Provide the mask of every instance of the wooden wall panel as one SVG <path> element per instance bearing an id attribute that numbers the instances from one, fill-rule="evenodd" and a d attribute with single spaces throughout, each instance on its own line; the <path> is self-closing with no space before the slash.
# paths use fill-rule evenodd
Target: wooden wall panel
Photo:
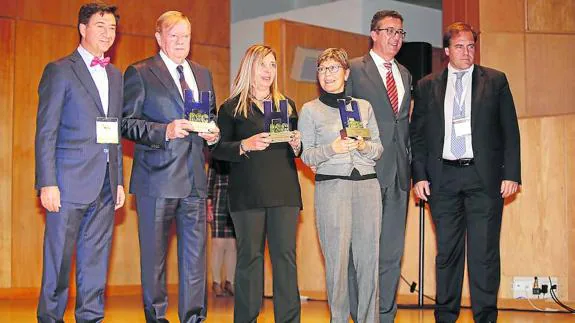
<path id="1" fill-rule="evenodd" d="M 1 1 L 0 10 L 0 17 L 16 17 L 17 13 L 17 0 L 3 0 Z"/>
<path id="2" fill-rule="evenodd" d="M 69 0 L 53 1 L 31 0 L 18 0 L 17 5 L 19 19 L 59 25 L 76 26 L 78 19 L 78 11 L 82 4 L 89 2 L 85 0 Z"/>
<path id="3" fill-rule="evenodd" d="M 229 0 L 207 1 L 172 0 L 168 1 L 147 1 L 143 6 L 141 0 L 119 0 L 106 2 L 117 5 L 120 17 L 119 28 L 121 33 L 145 36 L 152 36 L 155 31 L 155 21 L 164 12 L 170 10 L 181 11 L 190 18 L 192 25 L 192 43 L 207 44 L 222 47 L 229 47 L 230 40 L 229 35 L 230 7 Z M 76 26 L 78 11 L 81 5 L 89 1 L 83 0 L 48 1 L 34 0 L 22 0 L 17 3 L 18 14 L 22 19 L 61 25 Z M 0 15 L 8 9 L 0 9 Z"/>
<path id="4" fill-rule="evenodd" d="M 572 170 L 575 166 L 566 159 L 565 131 L 567 117 L 549 117 L 545 118 L 530 118 L 520 120 L 522 159 L 522 184 L 521 191 L 516 198 L 508 201 L 504 210 L 501 245 L 502 267 L 502 288 L 499 294 L 503 297 L 511 297 L 510 283 L 513 276 L 538 276 L 549 275 L 559 277 L 560 283 L 565 282 L 570 258 L 566 248 L 562 247 L 568 239 L 569 235 L 567 228 L 568 216 L 565 212 L 566 202 L 566 182 L 567 168 Z M 566 296 L 566 290 L 560 290 L 561 295 Z"/>
<path id="5" fill-rule="evenodd" d="M 451 24 L 458 21 L 465 22 L 473 26 L 475 30 L 480 31 L 481 29 L 479 14 L 480 10 L 479 0 L 443 0 L 442 10 L 443 18 L 443 23 L 442 34 L 446 27 Z M 476 45 L 475 63 L 479 63 L 480 61 L 481 36 Z"/>
<path id="6" fill-rule="evenodd" d="M 12 221 L 12 140 L 13 122 L 12 124 L 14 106 L 13 101 L 14 85 L 15 27 L 15 21 L 11 19 L 0 19 L 0 57 L 0 172 L 0 203 L 2 206 L 0 209 L 0 259 L 11 259 Z M 0 288 L 4 288 L 11 287 L 11 262 L 3 260 L 0 264 Z"/>
<path id="7" fill-rule="evenodd" d="M 526 107 L 528 116 L 546 116 L 571 113 L 575 112 L 575 93 L 573 86 L 575 82 L 575 71 L 572 63 L 566 57 L 575 52 L 575 35 L 533 34 L 527 33 L 525 49 L 526 61 Z"/>
<path id="8" fill-rule="evenodd" d="M 489 32 L 524 32 L 525 28 L 525 0 L 508 0 L 504 1 L 496 0 L 481 0 L 479 3 L 479 19 L 482 33 Z"/>
<path id="9" fill-rule="evenodd" d="M 211 71 L 214 84 L 214 89 L 216 93 L 216 101 L 218 107 L 228 97 L 230 88 L 230 79 L 229 75 L 230 61 L 230 51 L 229 47 L 219 47 L 194 44 L 191 50 L 191 57 L 193 60 L 206 67 Z"/>
<path id="10" fill-rule="evenodd" d="M 482 33 L 482 64 L 489 67 L 497 69 L 506 73 L 510 85 L 514 100 L 517 113 L 519 117 L 527 115 L 525 100 L 526 95 L 525 82 L 526 75 L 525 64 L 525 37 L 524 33 L 504 33 L 495 32 L 491 33 Z"/>
<path id="11" fill-rule="evenodd" d="M 192 23 L 193 41 L 195 43 L 208 45 L 209 44 L 218 47 L 230 47 L 230 0 L 204 1 L 191 1 L 187 1 L 190 5 L 190 18 Z"/>
<path id="12" fill-rule="evenodd" d="M 535 32 L 568 33 L 575 33 L 575 1 L 569 0 L 526 0 L 527 6 L 527 30 Z"/>
<path id="13" fill-rule="evenodd" d="M 171 10 L 181 11 L 190 18 L 191 7 L 191 3 L 196 1 L 179 0 L 161 1 L 146 1 L 145 3 L 140 0 L 117 0 L 115 2 L 118 7 L 118 11 L 120 15 L 120 32 L 127 34 L 146 36 L 154 36 L 156 21 L 159 16 L 166 11 Z M 195 30 L 192 22 L 192 32 L 196 31 Z"/>
<path id="14" fill-rule="evenodd" d="M 568 238 L 566 251 L 568 260 L 567 277 L 568 288 L 567 289 L 570 301 L 575 299 L 575 261 L 573 258 L 575 254 L 575 183 L 571 180 L 575 178 L 575 168 L 572 159 L 575 154 L 575 127 L 572 126 L 575 124 L 575 115 L 570 115 L 565 117 L 565 155 L 563 156 L 565 166 L 565 188 L 566 196 L 565 201 L 566 207 Z"/>

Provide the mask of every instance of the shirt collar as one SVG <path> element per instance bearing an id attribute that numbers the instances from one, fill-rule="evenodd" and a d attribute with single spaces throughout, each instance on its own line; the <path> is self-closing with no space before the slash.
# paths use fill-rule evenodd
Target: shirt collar
<path id="1" fill-rule="evenodd" d="M 98 67 L 100 65 L 97 65 L 93 67 L 90 66 L 92 61 L 95 56 L 93 55 L 80 44 L 77 49 L 83 60 L 89 69 L 90 68 Z M 104 58 L 103 54 L 100 58 L 102 59 Z"/>
<path id="2" fill-rule="evenodd" d="M 460 72 L 466 72 L 463 77 L 465 77 L 469 75 L 472 75 L 474 68 L 474 64 L 469 67 L 469 68 L 464 70 L 460 70 L 455 68 L 450 64 L 448 64 L 448 77 L 452 77 L 455 76 L 455 73 Z"/>
<path id="3" fill-rule="evenodd" d="M 185 61 L 181 64 L 178 64 L 176 63 L 172 60 L 161 50 L 159 52 L 162 59 L 170 72 L 175 71 L 177 70 L 177 66 L 181 65 L 185 68 L 184 69 L 186 68 L 186 64 L 184 64 L 188 61 L 184 60 Z"/>
<path id="4" fill-rule="evenodd" d="M 383 67 L 383 64 L 386 63 L 392 63 L 392 69 L 394 65 L 396 65 L 395 60 L 396 59 L 393 59 L 389 62 L 386 61 L 381 57 L 372 50 L 374 49 L 371 49 L 369 53 L 372 58 L 373 59 L 375 64 L 379 67 L 379 66 Z"/>

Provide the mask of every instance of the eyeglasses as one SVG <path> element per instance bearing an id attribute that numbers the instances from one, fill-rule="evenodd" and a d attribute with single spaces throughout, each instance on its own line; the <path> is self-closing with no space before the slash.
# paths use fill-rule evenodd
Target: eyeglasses
<path id="1" fill-rule="evenodd" d="M 386 31 L 387 36 L 392 37 L 396 36 L 394 35 L 399 35 L 400 37 L 400 38 L 404 39 L 407 33 L 402 29 L 396 29 L 392 27 L 388 27 L 386 28 L 378 28 L 374 30 L 377 31 Z"/>
<path id="2" fill-rule="evenodd" d="M 319 74 L 323 74 L 327 72 L 325 71 L 328 71 L 333 74 L 333 73 L 337 73 L 342 66 L 340 65 L 332 65 L 328 66 L 321 66 L 317 67 L 317 71 Z"/>

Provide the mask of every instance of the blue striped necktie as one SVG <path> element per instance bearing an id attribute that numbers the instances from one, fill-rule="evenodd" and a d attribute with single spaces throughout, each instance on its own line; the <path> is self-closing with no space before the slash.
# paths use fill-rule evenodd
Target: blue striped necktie
<path id="1" fill-rule="evenodd" d="M 456 121 L 457 120 L 465 118 L 465 105 L 464 98 L 462 98 L 463 88 L 462 79 L 466 71 L 461 72 L 455 72 L 457 78 L 455 84 L 455 93 L 453 105 L 452 121 Z M 461 158 L 466 151 L 465 140 L 465 136 L 456 136 L 455 129 L 453 122 L 452 123 L 451 140 L 451 151 L 457 159 Z"/>

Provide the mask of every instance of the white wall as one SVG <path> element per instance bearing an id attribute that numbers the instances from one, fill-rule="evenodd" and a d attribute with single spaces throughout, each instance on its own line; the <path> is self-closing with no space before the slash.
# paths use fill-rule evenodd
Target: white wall
<path id="1" fill-rule="evenodd" d="M 441 47 L 441 36 L 442 14 L 441 10 L 431 9 L 389 0 L 341 0 L 333 2 L 283 12 L 240 21 L 231 24 L 231 55 L 230 78 L 232 83 L 237 71 L 242 57 L 249 46 L 263 43 L 264 35 L 264 22 L 281 18 L 345 31 L 368 35 L 371 18 L 376 11 L 383 9 L 397 10 L 404 18 L 404 27 L 408 33 L 405 41 L 423 41 L 431 43 L 435 47 Z"/>
<path id="2" fill-rule="evenodd" d="M 404 21 L 404 29 L 408 32 L 405 41 L 411 42 L 416 41 L 428 42 L 434 47 L 442 47 L 442 11 L 440 10 L 394 1 L 370 0 L 363 0 L 362 15 L 364 23 L 362 26 L 361 34 L 369 34 L 369 25 L 374 13 L 383 9 L 390 9 L 395 10 L 402 14 Z"/>
<path id="3" fill-rule="evenodd" d="M 339 0 L 231 0 L 231 22 L 233 23 L 244 20 L 286 11 L 336 1 Z"/>

